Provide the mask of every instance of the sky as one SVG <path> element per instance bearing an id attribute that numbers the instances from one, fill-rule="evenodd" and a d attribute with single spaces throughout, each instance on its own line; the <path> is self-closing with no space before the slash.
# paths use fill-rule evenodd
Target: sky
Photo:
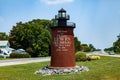
<path id="1" fill-rule="evenodd" d="M 8 35 L 12 27 L 16 25 L 16 23 L 22 21 L 23 23 L 26 22 L 30 21 L 34 19 L 48 19 L 50 20 L 54 18 L 57 13 L 58 15 L 58 10 L 61 10 L 59 9 L 64 8 L 70 16 L 70 18 L 69 22 L 73 22 L 76 23 L 76 27 L 74 30 L 74 36 L 78 37 L 82 44 L 93 44 L 95 48 L 103 49 L 106 48 L 111 47 L 113 44 L 117 39 L 117 37 L 120 33 L 120 0 L 0 0 L 0 32 L 6 32 Z"/>

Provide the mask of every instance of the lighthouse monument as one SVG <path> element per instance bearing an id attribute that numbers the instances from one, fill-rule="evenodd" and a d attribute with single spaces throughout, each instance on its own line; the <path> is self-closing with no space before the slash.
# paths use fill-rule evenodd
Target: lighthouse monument
<path id="1" fill-rule="evenodd" d="M 55 15 L 55 20 L 56 18 L 57 22 L 54 26 L 51 27 L 52 34 L 52 38 L 51 51 L 51 63 L 50 67 L 53 68 L 72 68 L 76 67 L 75 59 L 75 55 L 74 40 L 74 35 L 73 31 L 75 27 L 75 23 L 71 22 L 68 22 L 66 21 L 70 19 L 70 16 L 66 14 L 66 10 L 63 9 L 63 8 L 59 10 L 57 15 Z"/>
<path id="2" fill-rule="evenodd" d="M 59 10 L 57 15 L 55 15 L 55 20 L 56 18 L 57 23 L 51 27 L 52 36 L 51 47 L 51 59 L 50 66 L 46 66 L 42 68 L 44 69 L 36 71 L 35 74 L 42 74 L 46 75 L 45 74 L 49 75 L 54 74 L 66 74 L 80 72 L 85 71 L 89 71 L 89 68 L 84 66 L 76 66 L 75 57 L 74 39 L 74 35 L 73 31 L 75 27 L 75 23 L 71 22 L 68 22 L 66 21 L 70 19 L 70 16 L 66 14 L 66 10 L 64 10 L 63 8 Z"/>

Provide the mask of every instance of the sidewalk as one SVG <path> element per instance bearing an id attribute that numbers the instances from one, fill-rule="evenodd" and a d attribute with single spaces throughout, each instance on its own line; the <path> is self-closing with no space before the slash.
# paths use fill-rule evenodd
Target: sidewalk
<path id="1" fill-rule="evenodd" d="M 0 60 L 0 66 L 8 66 L 12 65 L 25 64 L 29 63 L 38 62 L 50 61 L 50 57 L 42 57 L 40 58 L 29 58 L 19 59 L 5 60 Z"/>

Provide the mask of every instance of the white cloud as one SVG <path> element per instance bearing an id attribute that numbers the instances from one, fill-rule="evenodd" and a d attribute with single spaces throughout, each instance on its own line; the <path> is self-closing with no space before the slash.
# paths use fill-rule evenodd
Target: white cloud
<path id="1" fill-rule="evenodd" d="M 75 0 L 40 0 L 46 4 L 51 5 L 60 4 L 73 2 Z"/>

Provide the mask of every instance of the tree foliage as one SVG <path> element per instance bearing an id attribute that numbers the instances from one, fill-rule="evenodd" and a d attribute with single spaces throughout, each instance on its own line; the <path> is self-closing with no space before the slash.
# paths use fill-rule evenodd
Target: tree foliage
<path id="1" fill-rule="evenodd" d="M 81 43 L 76 36 L 75 38 L 74 36 L 74 40 L 75 52 L 80 51 L 80 47 Z"/>
<path id="2" fill-rule="evenodd" d="M 49 52 L 50 39 L 51 39 L 50 33 L 49 30 L 50 22 L 49 20 L 45 20 L 35 19 L 37 20 L 33 20 L 25 23 L 20 22 L 15 25 L 17 26 L 13 26 L 12 30 L 10 32 L 9 40 L 12 48 L 19 49 L 17 48 L 22 48 L 29 52 L 32 57 L 43 56 L 48 56 Z"/>
<path id="3" fill-rule="evenodd" d="M 120 34 L 116 37 L 118 38 L 114 43 L 113 41 L 113 46 L 109 48 L 105 48 L 104 50 L 110 52 L 108 51 L 113 51 L 118 54 L 120 54 Z"/>
<path id="4" fill-rule="evenodd" d="M 86 44 L 81 44 L 81 51 L 87 52 L 91 51 L 91 48 Z"/>
<path id="5" fill-rule="evenodd" d="M 113 44 L 113 48 L 112 46 L 113 51 L 119 54 L 120 54 L 120 34 L 117 36 L 118 40 L 116 40 Z"/>
<path id="6" fill-rule="evenodd" d="M 89 44 L 89 46 L 91 49 L 91 51 L 95 51 L 97 49 L 91 44 Z"/>
<path id="7" fill-rule="evenodd" d="M 0 40 L 8 40 L 8 35 L 4 32 L 0 32 Z"/>
<path id="8" fill-rule="evenodd" d="M 86 44 L 81 44 L 81 43 L 76 36 L 75 38 L 74 36 L 74 40 L 75 52 L 81 51 L 86 52 L 95 51 L 97 49 L 91 44 L 89 44 L 89 46 Z"/>

